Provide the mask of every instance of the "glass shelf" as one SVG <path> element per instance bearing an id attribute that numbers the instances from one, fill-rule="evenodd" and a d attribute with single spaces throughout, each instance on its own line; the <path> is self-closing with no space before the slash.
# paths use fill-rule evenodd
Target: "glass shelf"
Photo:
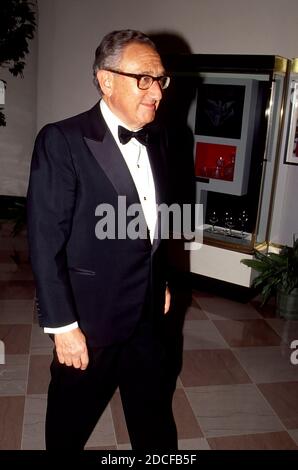
<path id="1" fill-rule="evenodd" d="M 236 243 L 245 246 L 251 246 L 252 235 L 251 233 L 243 232 L 233 229 L 229 229 L 219 226 L 214 226 L 214 231 L 212 225 L 205 224 L 203 230 L 203 240 L 206 241 L 206 239 L 211 239 L 214 241 L 220 241 L 226 243 Z"/>

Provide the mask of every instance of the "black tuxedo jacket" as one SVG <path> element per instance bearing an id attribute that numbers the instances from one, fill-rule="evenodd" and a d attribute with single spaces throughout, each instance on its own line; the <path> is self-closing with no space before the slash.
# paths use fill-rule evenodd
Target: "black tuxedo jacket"
<path id="1" fill-rule="evenodd" d="M 165 242 L 157 238 L 151 246 L 150 239 L 98 239 L 94 231 L 99 218 L 94 213 L 99 204 L 109 204 L 114 208 L 117 222 L 118 196 L 126 196 L 126 204 L 140 203 L 135 185 L 120 151 L 101 114 L 98 102 L 92 109 L 73 117 L 44 127 L 37 136 L 33 153 L 27 201 L 29 245 L 31 262 L 36 281 L 39 319 L 41 326 L 58 327 L 77 321 L 91 346 L 105 346 L 126 339 L 133 331 L 141 315 L 145 301 L 152 316 L 157 319 L 163 316 L 166 272 L 166 257 Z M 167 158 L 161 133 L 153 132 L 147 149 L 155 182 L 157 204 L 167 203 Z"/>

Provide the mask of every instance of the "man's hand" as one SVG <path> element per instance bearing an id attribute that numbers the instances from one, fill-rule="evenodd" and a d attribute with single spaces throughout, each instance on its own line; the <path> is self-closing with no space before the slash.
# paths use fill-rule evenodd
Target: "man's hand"
<path id="1" fill-rule="evenodd" d="M 171 296 L 170 291 L 168 287 L 166 287 L 165 296 L 164 315 L 165 314 L 167 314 L 170 308 L 171 300 Z"/>
<path id="2" fill-rule="evenodd" d="M 68 332 L 56 334 L 54 336 L 55 344 L 59 362 L 68 366 L 72 366 L 78 369 L 84 370 L 87 368 L 89 361 L 88 351 L 87 349 L 85 337 L 79 328 L 76 328 Z"/>

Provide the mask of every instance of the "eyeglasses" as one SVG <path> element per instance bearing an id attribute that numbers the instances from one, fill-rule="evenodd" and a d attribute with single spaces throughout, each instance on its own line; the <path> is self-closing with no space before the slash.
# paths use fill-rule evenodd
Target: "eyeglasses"
<path id="1" fill-rule="evenodd" d="M 125 76 L 133 78 L 137 80 L 137 84 L 138 88 L 142 90 L 146 90 L 150 88 L 152 86 L 153 82 L 157 81 L 159 83 L 160 87 L 162 90 L 166 89 L 169 85 L 170 81 L 170 77 L 168 76 L 160 76 L 156 77 L 149 75 L 143 74 L 139 74 L 127 73 L 111 69 L 105 69 L 105 70 L 116 74 Z"/>

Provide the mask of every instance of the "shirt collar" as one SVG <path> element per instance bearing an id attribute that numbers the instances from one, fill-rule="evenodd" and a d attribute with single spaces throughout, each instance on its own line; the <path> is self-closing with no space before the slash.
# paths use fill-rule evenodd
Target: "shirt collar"
<path id="1" fill-rule="evenodd" d="M 118 127 L 119 125 L 125 127 L 126 129 L 131 130 L 128 126 L 124 123 L 112 112 L 107 104 L 104 100 L 105 99 L 101 99 L 100 102 L 100 106 L 101 112 L 105 121 L 118 145 L 122 145 L 119 140 L 118 133 Z"/>

